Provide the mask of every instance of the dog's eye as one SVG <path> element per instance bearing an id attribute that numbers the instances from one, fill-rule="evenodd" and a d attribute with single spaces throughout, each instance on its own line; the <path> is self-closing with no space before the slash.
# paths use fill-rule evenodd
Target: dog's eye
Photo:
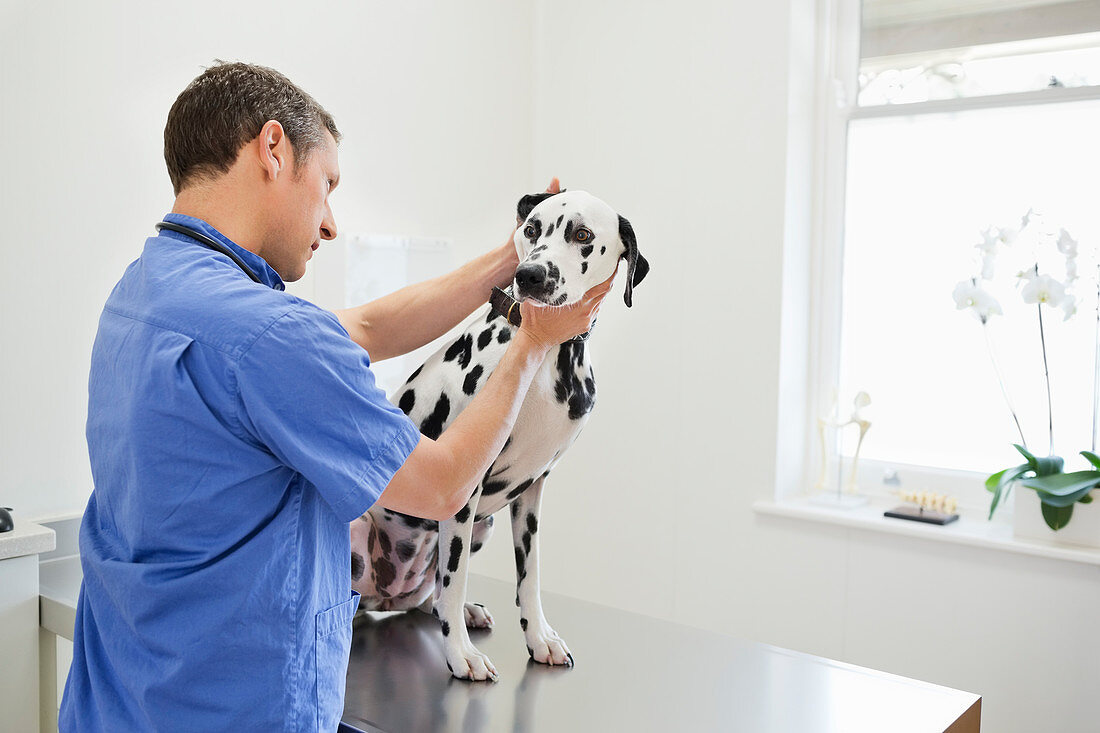
<path id="1" fill-rule="evenodd" d="M 536 234 L 534 226 L 529 224 L 525 227 L 524 232 L 524 236 L 530 239 L 534 238 Z"/>
<path id="2" fill-rule="evenodd" d="M 591 240 L 594 236 L 592 232 L 584 227 L 581 227 L 576 230 L 575 237 L 576 241 L 580 243 L 585 243 Z"/>

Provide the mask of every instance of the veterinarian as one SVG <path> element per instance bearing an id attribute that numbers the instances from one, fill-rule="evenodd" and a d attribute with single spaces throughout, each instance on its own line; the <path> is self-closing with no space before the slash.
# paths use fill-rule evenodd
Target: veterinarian
<path id="1" fill-rule="evenodd" d="M 375 302 L 334 315 L 283 292 L 285 282 L 301 279 L 314 249 L 338 233 L 328 198 L 338 182 L 337 129 L 331 116 L 303 91 L 272 69 L 236 63 L 215 65 L 182 91 L 167 117 L 164 154 L 176 198 L 172 211 L 116 286 L 105 304 L 91 358 L 87 435 L 94 485 L 79 535 L 84 577 L 76 614 L 73 659 L 60 712 L 61 731 L 332 731 L 341 717 L 353 615 L 359 599 L 349 586 L 349 523 L 374 504 L 434 520 L 449 518 L 462 507 L 506 440 L 533 376 L 551 347 L 588 329 L 612 280 L 595 288 L 575 307 L 552 309 L 522 304 L 522 327 L 499 366 L 471 404 L 435 442 L 427 438 L 376 388 L 369 363 L 408 352 L 442 335 L 486 301 L 493 286 L 507 284 L 519 262 L 511 241 L 437 280 L 406 288 Z"/>

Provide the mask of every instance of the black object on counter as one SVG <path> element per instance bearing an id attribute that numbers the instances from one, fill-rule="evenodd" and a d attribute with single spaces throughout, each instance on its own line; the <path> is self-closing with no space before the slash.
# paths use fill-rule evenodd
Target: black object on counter
<path id="1" fill-rule="evenodd" d="M 11 509 L 8 507 L 0 507 L 0 533 L 9 532 L 14 528 L 14 523 L 10 513 Z"/>
<path id="2" fill-rule="evenodd" d="M 939 525 L 945 525 L 959 519 L 959 514 L 947 514 L 931 510 L 926 510 L 920 507 L 904 505 L 885 512 L 883 516 Z"/>

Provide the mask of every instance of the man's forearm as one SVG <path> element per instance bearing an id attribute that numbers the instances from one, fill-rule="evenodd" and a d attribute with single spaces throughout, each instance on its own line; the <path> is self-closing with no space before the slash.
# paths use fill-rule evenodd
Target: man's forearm
<path id="1" fill-rule="evenodd" d="M 432 341 L 447 332 L 481 305 L 487 302 L 493 286 L 507 282 L 514 272 L 517 259 L 512 243 L 506 243 L 452 272 L 434 279 L 408 286 L 391 294 L 360 306 L 334 312 L 354 341 L 368 351 L 374 362 L 408 353 Z"/>
<path id="2" fill-rule="evenodd" d="M 377 502 L 380 506 L 416 516 L 439 520 L 451 517 L 467 502 L 475 487 L 501 451 L 515 423 L 529 388 L 550 348 L 521 329 L 512 340 L 502 359 L 471 402 L 436 440 L 423 437 L 403 466 L 395 475 Z"/>
<path id="3" fill-rule="evenodd" d="M 549 347 L 534 340 L 527 332 L 520 330 L 516 334 L 511 345 L 475 398 L 440 436 L 437 442 L 450 453 L 455 473 L 455 484 L 468 496 L 503 449 L 505 443 L 513 428 L 532 381 L 549 351 Z"/>

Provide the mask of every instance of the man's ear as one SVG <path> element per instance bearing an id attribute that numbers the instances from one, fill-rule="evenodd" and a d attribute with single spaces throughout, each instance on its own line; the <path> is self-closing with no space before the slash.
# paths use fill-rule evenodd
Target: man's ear
<path id="1" fill-rule="evenodd" d="M 258 136 L 259 148 L 257 152 L 260 164 L 268 180 L 274 181 L 280 172 L 291 169 L 293 162 L 293 152 L 288 138 L 280 123 L 274 120 L 269 120 L 263 126 Z"/>
<path id="2" fill-rule="evenodd" d="M 519 201 L 517 207 L 517 225 L 525 221 L 532 210 L 540 203 L 546 199 L 557 194 L 548 192 L 540 192 L 542 193 L 529 194 L 522 197 Z M 566 189 L 562 189 L 559 193 L 564 191 Z"/>
<path id="3" fill-rule="evenodd" d="M 628 308 L 632 306 L 632 295 L 633 287 L 641 282 L 649 272 L 649 263 L 639 252 L 634 231 L 629 221 L 619 214 L 619 232 L 620 238 L 625 247 L 622 257 L 628 260 L 627 282 L 624 292 L 624 300 Z"/>

